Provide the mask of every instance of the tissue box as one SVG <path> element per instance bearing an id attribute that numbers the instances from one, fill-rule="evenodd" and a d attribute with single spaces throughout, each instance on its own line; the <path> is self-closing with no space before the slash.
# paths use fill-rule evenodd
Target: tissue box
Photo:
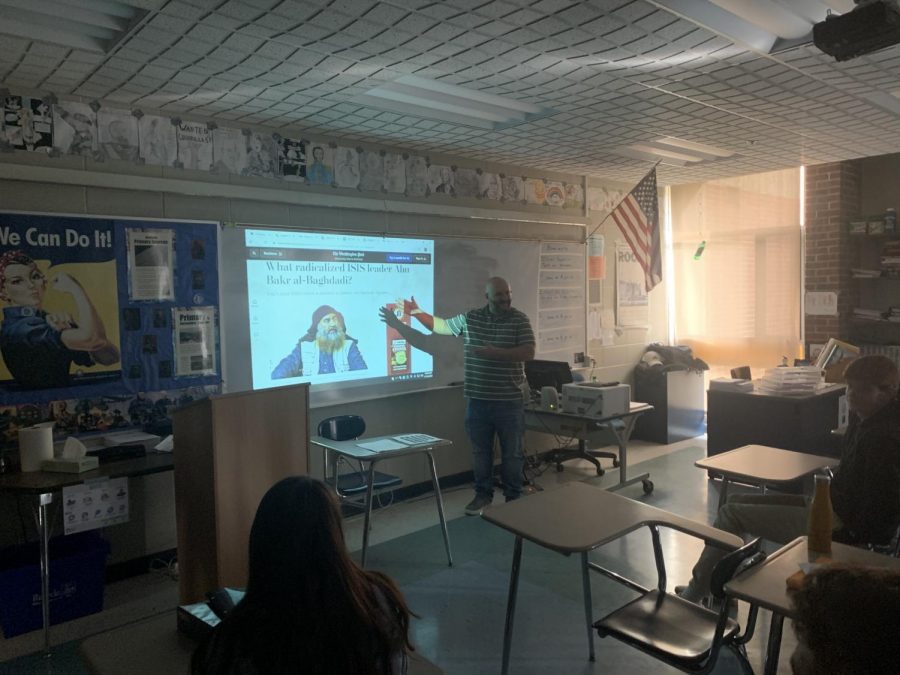
<path id="1" fill-rule="evenodd" d="M 80 473 L 98 468 L 99 462 L 98 457 L 91 457 L 87 456 L 79 458 L 44 460 L 41 465 L 41 470 L 47 472 Z"/>

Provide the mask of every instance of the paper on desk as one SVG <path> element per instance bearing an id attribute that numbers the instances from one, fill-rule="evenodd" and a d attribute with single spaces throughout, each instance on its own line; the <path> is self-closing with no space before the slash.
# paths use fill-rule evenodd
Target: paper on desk
<path id="1" fill-rule="evenodd" d="M 379 440 L 355 444 L 359 447 L 377 452 L 400 449 L 408 447 L 405 444 L 399 443 L 389 439 L 381 439 Z"/>
<path id="2" fill-rule="evenodd" d="M 68 459 L 79 459 L 86 456 L 86 447 L 79 439 L 69 436 L 66 440 L 62 451 L 61 458 Z"/>

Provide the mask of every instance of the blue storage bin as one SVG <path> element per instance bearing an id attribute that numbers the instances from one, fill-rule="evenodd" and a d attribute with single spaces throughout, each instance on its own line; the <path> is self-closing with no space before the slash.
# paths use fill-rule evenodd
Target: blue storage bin
<path id="1" fill-rule="evenodd" d="M 93 531 L 52 539 L 49 546 L 50 562 L 50 620 L 52 625 L 101 611 L 103 607 L 103 595 L 106 559 L 109 553 L 109 543 Z M 0 550 L 0 625 L 6 638 L 42 628 L 40 564 L 38 543 L 30 543 Z"/>

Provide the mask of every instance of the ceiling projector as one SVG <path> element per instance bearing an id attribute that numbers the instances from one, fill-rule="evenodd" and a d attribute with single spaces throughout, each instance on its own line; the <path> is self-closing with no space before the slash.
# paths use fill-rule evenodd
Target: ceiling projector
<path id="1" fill-rule="evenodd" d="M 813 43 L 822 51 L 839 61 L 843 61 L 866 54 L 900 43 L 900 7 L 897 0 L 857 0 L 857 5 L 852 11 L 839 15 L 830 15 L 823 21 L 813 26 Z"/>

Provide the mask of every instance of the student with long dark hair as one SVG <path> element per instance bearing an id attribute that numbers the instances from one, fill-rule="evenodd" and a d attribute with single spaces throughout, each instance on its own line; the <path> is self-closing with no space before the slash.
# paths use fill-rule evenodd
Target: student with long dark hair
<path id="1" fill-rule="evenodd" d="M 250 533 L 248 582 L 245 596 L 193 655 L 192 670 L 195 675 L 239 674 L 260 675 L 299 673 L 314 675 L 399 675 L 406 672 L 407 653 L 414 651 L 408 637 L 411 612 L 396 584 L 380 572 L 362 570 L 350 557 L 344 541 L 338 504 L 325 483 L 302 475 L 283 479 L 266 492 L 258 508 Z"/>

